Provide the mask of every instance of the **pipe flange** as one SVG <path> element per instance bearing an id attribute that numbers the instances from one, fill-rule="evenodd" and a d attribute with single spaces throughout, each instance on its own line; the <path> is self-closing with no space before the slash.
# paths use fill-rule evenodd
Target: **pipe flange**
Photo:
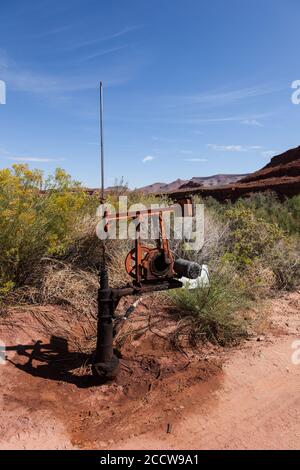
<path id="1" fill-rule="evenodd" d="M 113 379 L 117 376 L 119 365 L 119 360 L 117 356 L 113 355 L 110 361 L 104 363 L 98 362 L 100 363 L 94 363 L 92 366 L 92 370 L 93 376 L 99 378 L 109 380 L 109 379 Z"/>

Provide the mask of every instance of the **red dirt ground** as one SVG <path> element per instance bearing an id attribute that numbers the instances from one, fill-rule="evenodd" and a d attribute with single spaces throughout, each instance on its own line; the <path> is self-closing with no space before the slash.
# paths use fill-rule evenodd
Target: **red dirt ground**
<path id="1" fill-rule="evenodd" d="M 195 449 L 300 448 L 300 366 L 292 363 L 293 342 L 300 337 L 300 293 L 293 293 L 271 301 L 257 314 L 266 334 L 253 337 L 236 348 L 224 349 L 208 345 L 197 351 L 189 351 L 184 354 L 171 350 L 162 336 L 162 325 L 127 339 L 122 350 L 121 370 L 116 382 L 94 387 L 84 375 L 88 372 L 87 355 L 72 352 L 72 336 L 79 331 L 78 320 L 66 317 L 66 312 L 51 306 L 13 309 L 0 323 L 0 339 L 7 347 L 35 344 L 38 339 L 47 344 L 52 333 L 62 336 L 62 325 L 64 321 L 64 337 L 69 340 L 69 350 L 64 349 L 62 341 L 52 340 L 51 349 L 42 348 L 42 354 L 37 351 L 31 363 L 29 357 L 31 350 L 11 348 L 7 353 L 7 363 L 0 366 L 1 393 L 0 400 L 0 449 Z M 135 314 L 135 323 L 140 317 L 146 318 L 147 309 L 143 304 Z M 47 324 L 40 321 L 47 316 Z"/>

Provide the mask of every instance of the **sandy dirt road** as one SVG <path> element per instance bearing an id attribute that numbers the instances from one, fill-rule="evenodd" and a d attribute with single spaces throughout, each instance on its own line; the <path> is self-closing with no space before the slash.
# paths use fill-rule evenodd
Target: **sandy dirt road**
<path id="1" fill-rule="evenodd" d="M 70 351 L 67 358 L 56 355 L 53 362 L 53 352 L 44 354 L 29 358 L 24 351 L 16 350 L 16 346 L 36 344 L 37 339 L 49 344 L 48 331 L 43 331 L 35 315 L 23 311 L 13 311 L 8 320 L 0 321 L 0 340 L 12 348 L 7 351 L 7 363 L 0 366 L 1 393 L 0 398 L 0 449 L 215 449 L 300 449 L 300 357 L 293 347 L 300 338 L 300 293 L 294 293 L 271 301 L 266 310 L 268 333 L 254 336 L 237 347 L 225 350 L 220 348 L 206 348 L 187 357 L 169 350 L 159 340 L 154 343 L 150 333 L 130 343 L 124 351 L 120 376 L 116 382 L 94 387 L 79 373 L 87 357 Z M 45 308 L 51 319 L 61 314 L 53 307 Z"/>
<path id="2" fill-rule="evenodd" d="M 245 449 L 300 449 L 300 366 L 292 365 L 291 360 L 293 336 L 278 339 L 274 344 L 265 344 L 254 349 L 252 344 L 242 350 L 236 351 L 224 367 L 222 378 L 214 385 L 214 379 L 210 380 L 211 390 L 208 384 L 195 387 L 188 413 L 179 420 L 173 427 L 171 434 L 159 435 L 155 432 L 150 432 L 136 438 L 129 439 L 114 448 L 121 449 Z"/>

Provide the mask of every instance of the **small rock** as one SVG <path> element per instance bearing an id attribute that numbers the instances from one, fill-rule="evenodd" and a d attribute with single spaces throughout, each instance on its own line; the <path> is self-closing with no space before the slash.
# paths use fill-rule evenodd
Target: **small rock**
<path id="1" fill-rule="evenodd" d="M 266 339 L 262 336 L 259 336 L 257 339 L 258 342 L 263 341 Z"/>

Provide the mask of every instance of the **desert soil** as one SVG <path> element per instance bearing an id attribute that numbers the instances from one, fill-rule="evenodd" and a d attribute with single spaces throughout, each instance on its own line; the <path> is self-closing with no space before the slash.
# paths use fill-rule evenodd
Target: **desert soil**
<path id="1" fill-rule="evenodd" d="M 134 315 L 134 322 L 143 321 L 148 328 L 140 328 L 123 343 L 120 375 L 115 382 L 96 386 L 89 379 L 88 354 L 75 352 L 73 335 L 80 335 L 80 321 L 54 306 L 14 308 L 0 320 L 0 339 L 6 346 L 6 363 L 0 366 L 1 393 L 0 398 L 0 449 L 277 449 L 300 449 L 300 356 L 293 347 L 300 338 L 300 292 L 268 301 L 258 312 L 253 312 L 256 323 L 256 333 L 238 346 L 226 349 L 210 345 L 201 346 L 198 350 L 172 351 L 162 334 L 166 331 L 158 322 L 150 323 L 151 306 L 141 305 Z M 41 340 L 41 347 L 32 353 L 32 346 Z M 50 335 L 63 336 L 64 340 L 50 339 Z M 160 316 L 156 312 L 154 319 Z"/>

